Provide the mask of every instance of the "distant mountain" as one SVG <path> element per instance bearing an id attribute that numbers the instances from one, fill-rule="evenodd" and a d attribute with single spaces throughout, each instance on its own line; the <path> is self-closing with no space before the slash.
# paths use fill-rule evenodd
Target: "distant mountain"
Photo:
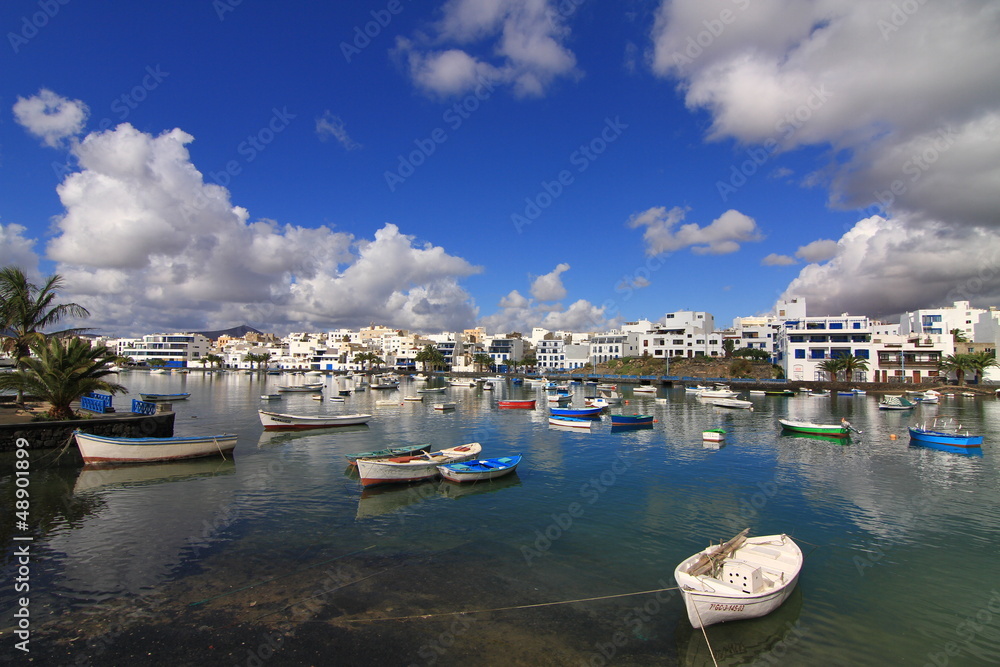
<path id="1" fill-rule="evenodd" d="M 239 326 L 224 330 L 206 331 L 201 331 L 193 332 L 204 336 L 209 339 L 214 340 L 224 335 L 239 339 L 249 333 L 263 334 L 264 333 L 244 324 Z"/>

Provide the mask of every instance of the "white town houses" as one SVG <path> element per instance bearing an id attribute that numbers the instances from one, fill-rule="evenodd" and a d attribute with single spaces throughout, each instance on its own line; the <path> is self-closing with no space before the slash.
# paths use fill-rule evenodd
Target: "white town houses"
<path id="1" fill-rule="evenodd" d="M 859 370 L 851 380 L 916 383 L 939 380 L 939 363 L 951 354 L 996 350 L 1000 338 L 1000 310 L 971 308 L 968 302 L 957 302 L 951 307 L 919 310 L 903 315 L 899 324 L 885 324 L 862 315 L 808 316 L 804 298 L 779 301 L 771 313 L 737 318 L 729 329 L 717 330 L 711 313 L 683 310 L 666 313 L 659 321 L 636 320 L 609 331 L 582 333 L 534 328 L 527 337 L 519 333 L 489 334 L 482 328 L 423 335 L 373 324 L 358 330 L 342 329 L 293 333 L 281 338 L 255 332 L 236 338 L 223 335 L 213 342 L 200 333 L 151 334 L 135 339 L 97 339 L 138 364 L 159 358 L 169 366 L 195 366 L 203 364 L 207 354 L 219 355 L 227 368 L 252 368 L 248 355 L 266 356 L 268 369 L 350 371 L 366 369 L 365 357 L 382 359 L 382 366 L 405 372 L 421 369 L 416 356 L 429 346 L 439 353 L 446 368 L 456 371 L 507 371 L 529 359 L 540 372 L 573 371 L 623 357 L 643 357 L 664 360 L 663 375 L 669 375 L 670 359 L 726 356 L 727 350 L 751 349 L 766 355 L 791 382 L 829 379 L 823 362 L 847 355 L 867 361 L 867 370 Z M 986 372 L 985 380 L 1000 379 L 1000 371 L 994 367 Z M 488 357 L 491 368 L 483 368 Z"/>

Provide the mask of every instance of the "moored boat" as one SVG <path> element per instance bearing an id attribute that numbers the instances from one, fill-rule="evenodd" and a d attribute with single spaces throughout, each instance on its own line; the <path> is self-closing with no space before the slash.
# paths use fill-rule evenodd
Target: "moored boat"
<path id="1" fill-rule="evenodd" d="M 191 393 L 173 393 L 169 394 L 151 393 L 139 393 L 143 401 L 152 402 L 166 402 L 184 400 L 190 397 Z"/>
<path id="2" fill-rule="evenodd" d="M 455 482 L 471 482 L 494 479 L 515 472 L 517 466 L 522 458 L 521 454 L 512 456 L 500 457 L 463 462 L 447 464 L 437 466 L 438 471 L 444 479 Z"/>
<path id="3" fill-rule="evenodd" d="M 309 384 L 291 385 L 279 385 L 277 388 L 279 392 L 313 392 L 322 391 L 324 387 L 324 383 L 307 383 Z"/>
<path id="4" fill-rule="evenodd" d="M 748 400 L 744 400 L 736 398 L 718 398 L 710 400 L 713 406 L 740 409 L 748 409 L 753 410 L 753 402 Z"/>
<path id="5" fill-rule="evenodd" d="M 650 385 L 640 385 L 632 388 L 633 394 L 655 394 L 657 391 L 657 387 Z"/>
<path id="6" fill-rule="evenodd" d="M 850 423 L 843 419 L 840 424 L 822 424 L 810 422 L 782 419 L 778 419 L 779 422 L 784 430 L 801 433 L 838 437 L 848 437 L 851 429 Z"/>
<path id="7" fill-rule="evenodd" d="M 654 415 L 636 414 L 611 414 L 610 418 L 612 426 L 629 425 L 641 425 L 652 424 L 654 421 Z"/>
<path id="8" fill-rule="evenodd" d="M 498 407 L 505 409 L 534 409 L 536 405 L 536 401 L 533 399 L 529 400 L 502 400 L 498 401 Z"/>
<path id="9" fill-rule="evenodd" d="M 236 434 L 226 434 L 188 437 L 146 438 L 131 438 L 103 436 L 88 434 L 76 429 L 74 436 L 82 457 L 85 464 L 96 463 L 123 463 L 165 461 L 187 459 L 218 455 L 225 459 L 226 452 L 231 452 L 236 445 L 237 438 Z"/>
<path id="10" fill-rule="evenodd" d="M 788 597 L 796 585 L 803 561 L 803 555 L 797 544 L 785 534 L 747 538 L 747 529 L 724 544 L 711 546 L 681 562 L 675 570 L 674 575 L 683 596 L 689 620 L 694 628 L 701 628 L 721 622 L 761 617 L 777 609 Z"/>
<path id="11" fill-rule="evenodd" d="M 703 431 L 703 441 L 717 442 L 721 442 L 725 440 L 726 430 L 719 428 L 721 429 L 708 429 Z"/>
<path id="12" fill-rule="evenodd" d="M 299 430 L 365 424 L 371 419 L 373 415 L 363 414 L 349 414 L 308 416 L 277 413 L 258 410 L 259 417 L 265 430 Z"/>
<path id="13" fill-rule="evenodd" d="M 370 451 L 344 455 L 352 466 L 356 465 L 359 459 L 377 460 L 402 456 L 410 456 L 429 451 L 431 446 L 430 444 L 422 444 L 418 445 L 413 445 L 397 447 L 393 447 Z"/>
<path id="14" fill-rule="evenodd" d="M 599 407 L 587 408 L 574 408 L 568 407 L 564 408 L 554 407 L 550 407 L 551 414 L 557 416 L 570 416 L 575 417 L 598 416 L 604 408 Z"/>
<path id="15" fill-rule="evenodd" d="M 444 402 L 433 404 L 433 408 L 438 411 L 454 410 L 457 404 L 454 402 Z"/>
<path id="16" fill-rule="evenodd" d="M 885 395 L 880 401 L 878 406 L 880 410 L 910 410 L 916 407 L 916 403 L 913 402 L 901 395 Z"/>
<path id="17" fill-rule="evenodd" d="M 550 415 L 548 418 L 549 425 L 561 427 L 578 429 L 589 430 L 596 420 L 574 417 Z"/>
<path id="18" fill-rule="evenodd" d="M 961 424 L 954 425 L 948 420 L 935 420 L 930 425 L 926 424 L 908 427 L 911 442 L 931 447 L 964 448 L 980 448 L 983 442 L 983 435 L 972 435 L 967 428 L 963 430 Z"/>
<path id="19" fill-rule="evenodd" d="M 281 397 L 281 395 L 277 393 L 270 394 L 263 394 L 260 396 L 261 400 L 279 400 Z"/>
<path id="20" fill-rule="evenodd" d="M 420 455 L 396 457 L 382 460 L 374 460 L 358 459 L 357 465 L 362 484 L 366 487 L 380 484 L 412 482 L 435 477 L 439 474 L 437 466 L 471 460 L 479 455 L 482 449 L 480 443 L 470 443 L 434 452 L 428 452 Z"/>

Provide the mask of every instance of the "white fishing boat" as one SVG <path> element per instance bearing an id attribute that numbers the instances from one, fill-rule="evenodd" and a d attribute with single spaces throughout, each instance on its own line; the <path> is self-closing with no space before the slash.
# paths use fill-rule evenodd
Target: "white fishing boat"
<path id="1" fill-rule="evenodd" d="M 436 477 L 439 473 L 437 466 L 471 460 L 478 456 L 482 448 L 479 443 L 474 442 L 439 451 L 410 456 L 403 456 L 380 460 L 357 459 L 357 466 L 362 485 L 366 487 L 382 484 L 412 482 Z"/>
<path id="2" fill-rule="evenodd" d="M 265 430 L 299 430 L 363 424 L 367 423 L 373 415 L 363 414 L 354 414 L 307 416 L 278 413 L 258 410 L 259 417 Z"/>
<path id="3" fill-rule="evenodd" d="M 715 398 L 710 401 L 713 406 L 729 408 L 753 410 L 753 402 L 748 400 L 744 400 L 736 398 Z"/>
<path id="4" fill-rule="evenodd" d="M 632 388 L 633 394 L 655 394 L 657 391 L 657 387 L 650 385 L 640 385 Z"/>
<path id="5" fill-rule="evenodd" d="M 322 391 L 324 387 L 324 383 L 304 383 L 306 384 L 292 385 L 279 385 L 277 388 L 278 392 L 313 392 Z"/>
<path id="6" fill-rule="evenodd" d="M 454 410 L 456 407 L 456 402 L 444 402 L 442 403 L 435 403 L 433 406 L 434 409 L 438 411 Z"/>
<path id="7" fill-rule="evenodd" d="M 423 402 L 423 395 L 409 395 L 404 397 L 404 401 L 409 402 Z"/>
<path id="8" fill-rule="evenodd" d="M 226 458 L 226 453 L 232 451 L 236 445 L 237 438 L 236 434 L 226 434 L 190 437 L 142 438 L 109 437 L 89 434 L 76 430 L 74 434 L 77 445 L 85 464 L 100 463 L 133 463 L 189 459 L 216 455 Z"/>
<path id="9" fill-rule="evenodd" d="M 728 387 L 720 386 L 718 387 L 710 388 L 701 390 L 697 394 L 698 397 L 704 399 L 731 398 L 738 396 L 738 392 Z"/>
<path id="10" fill-rule="evenodd" d="M 786 600 L 796 585 L 803 561 L 802 551 L 791 538 L 783 534 L 747 538 L 747 529 L 724 544 L 711 546 L 680 563 L 675 570 L 674 576 L 684 598 L 689 620 L 694 628 L 700 628 L 727 621 L 755 618 L 771 613 Z"/>
<path id="11" fill-rule="evenodd" d="M 916 403 L 913 402 L 901 395 L 884 395 L 877 407 L 881 410 L 894 410 L 899 411 L 906 410 L 910 410 L 916 407 Z"/>
<path id="12" fill-rule="evenodd" d="M 427 394 L 444 393 L 447 387 L 436 387 L 434 388 L 427 388 L 417 389 L 417 393 L 423 394 Z"/>
<path id="13" fill-rule="evenodd" d="M 281 395 L 277 393 L 273 393 L 271 394 L 263 394 L 260 396 L 261 400 L 266 400 L 268 401 L 273 400 L 277 400 L 281 399 Z"/>

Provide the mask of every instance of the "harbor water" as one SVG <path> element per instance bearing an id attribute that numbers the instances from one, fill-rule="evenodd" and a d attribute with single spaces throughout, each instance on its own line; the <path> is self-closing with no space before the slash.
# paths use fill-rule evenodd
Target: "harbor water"
<path id="1" fill-rule="evenodd" d="M 956 395 L 906 412 L 879 411 L 876 396 L 751 396 L 753 411 L 718 408 L 676 387 L 641 396 L 621 385 L 626 403 L 609 411 L 653 414 L 653 426 L 614 431 L 606 414 L 589 432 L 549 426 L 544 390 L 500 381 L 494 390 L 453 386 L 420 402 L 402 401 L 425 385 L 404 378 L 399 389 L 358 392 L 337 403 L 296 392 L 263 402 L 281 384 L 324 380 L 326 399 L 337 394 L 334 378 L 233 373 L 207 374 L 194 370 L 185 376 L 128 372 L 119 379 L 131 392 L 114 400 L 123 407 L 141 392 L 190 392 L 190 399 L 174 403 L 176 435 L 238 434 L 232 457 L 93 470 L 47 464 L 48 452 L 32 453 L 30 481 L 30 589 L 15 594 L 22 542 L 16 541 L 14 457 L 2 459 L 4 592 L 0 599 L 1 657 L 47 664 L 432 665 L 713 665 L 760 664 L 791 665 L 983 665 L 1000 663 L 1000 491 L 997 460 L 1000 400 Z M 807 554 L 797 589 L 781 609 L 764 618 L 710 626 L 705 635 L 692 629 L 671 574 L 680 560 L 747 527 L 752 535 L 788 533 Z M 436 449 L 479 441 L 483 457 L 521 453 L 525 458 L 514 475 L 470 486 L 441 481 L 363 489 L 344 454 L 428 442 Z M 986 440 L 977 456 L 911 446 L 906 427 L 938 416 L 950 417 Z M 368 425 L 295 432 L 264 432 L 257 415 L 260 409 L 307 415 L 365 412 L 375 415 Z M 781 434 L 778 418 L 834 423 L 845 417 L 861 432 L 846 440 Z M 22 597 L 30 603 L 30 654 L 16 648 Z M 497 409 L 498 399 L 538 398 L 537 410 Z M 725 428 L 725 443 L 702 442 L 703 429 Z M 591 385 L 571 385 L 574 406 L 596 391 Z M 434 410 L 441 400 L 457 403 L 455 410 Z"/>

